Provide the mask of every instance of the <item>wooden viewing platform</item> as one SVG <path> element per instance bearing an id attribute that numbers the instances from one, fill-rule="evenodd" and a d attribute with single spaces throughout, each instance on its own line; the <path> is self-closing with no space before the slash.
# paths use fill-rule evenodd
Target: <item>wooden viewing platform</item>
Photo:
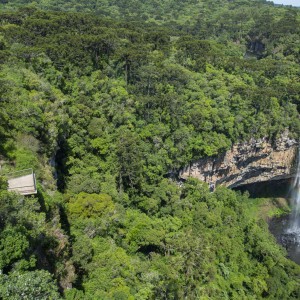
<path id="1" fill-rule="evenodd" d="M 24 170 L 18 171 L 5 175 L 8 179 L 8 190 L 17 192 L 23 195 L 28 195 L 35 194 L 37 193 L 36 184 L 36 180 L 35 175 L 33 171 L 33 169 L 26 169 Z"/>

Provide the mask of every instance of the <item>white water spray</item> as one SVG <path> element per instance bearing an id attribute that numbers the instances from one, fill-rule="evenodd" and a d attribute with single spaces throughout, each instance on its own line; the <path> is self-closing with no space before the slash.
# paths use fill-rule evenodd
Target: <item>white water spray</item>
<path id="1" fill-rule="evenodd" d="M 300 243 L 300 148 L 299 150 L 298 156 L 297 171 L 296 176 L 293 183 L 292 190 L 292 211 L 289 222 L 289 226 L 286 233 L 290 234 L 294 235 L 294 236 L 297 241 L 297 243 Z"/>

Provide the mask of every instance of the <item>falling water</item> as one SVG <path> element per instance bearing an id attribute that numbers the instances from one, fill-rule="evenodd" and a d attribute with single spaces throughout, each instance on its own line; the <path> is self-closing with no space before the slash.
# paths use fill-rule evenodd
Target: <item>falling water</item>
<path id="1" fill-rule="evenodd" d="M 289 193 L 291 201 L 292 211 L 290 216 L 284 215 L 279 218 L 273 218 L 268 226 L 270 230 L 276 238 L 279 243 L 286 248 L 289 258 L 295 262 L 300 265 L 300 148 L 298 154 L 297 172 Z"/>
<path id="2" fill-rule="evenodd" d="M 300 243 L 300 151 L 299 149 L 298 158 L 297 171 L 296 176 L 293 183 L 292 190 L 292 212 L 290 216 L 289 225 L 287 229 L 287 233 L 293 235 L 295 240 L 299 245 Z"/>

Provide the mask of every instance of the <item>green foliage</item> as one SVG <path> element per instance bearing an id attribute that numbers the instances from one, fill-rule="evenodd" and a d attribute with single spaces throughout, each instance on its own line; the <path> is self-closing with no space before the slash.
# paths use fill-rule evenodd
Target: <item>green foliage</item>
<path id="1" fill-rule="evenodd" d="M 4 176 L 0 176 L 0 190 L 6 190 L 8 186 L 8 184 L 7 180 Z"/>
<path id="2" fill-rule="evenodd" d="M 127 298 L 160 299 L 166 296 L 171 299 L 182 298 L 188 295 L 192 299 L 203 297 L 221 298 L 219 297 L 252 298 L 277 295 L 293 298 L 299 293 L 299 279 L 293 275 L 289 279 L 291 288 L 288 292 L 274 289 L 271 278 L 287 282 L 285 276 L 277 268 L 278 263 L 294 269 L 295 274 L 299 274 L 300 268 L 284 257 L 284 253 L 271 237 L 265 223 L 257 224 L 255 219 L 249 217 L 248 200 L 247 195 L 242 195 L 221 187 L 211 194 L 206 184 L 190 178 L 182 188 L 176 187 L 177 192 L 181 189 L 180 195 L 173 191 L 173 202 L 163 191 L 168 185 L 166 180 L 162 182 L 153 198 L 157 199 L 161 198 L 163 202 L 157 202 L 162 212 L 157 211 L 156 216 L 147 215 L 135 209 L 126 209 L 125 215 L 120 205 L 110 209 L 115 211 L 113 220 L 109 217 L 108 205 L 104 205 L 105 201 L 103 195 L 80 194 L 69 202 L 68 206 L 70 211 L 71 231 L 76 237 L 73 247 L 73 258 L 78 270 L 82 275 L 82 283 L 86 299 L 100 298 L 109 299 L 120 296 Z M 110 222 L 109 229 L 98 230 L 103 222 Z M 166 207 L 170 206 L 169 210 L 164 211 L 163 201 L 169 201 Z M 97 215 L 101 220 L 91 222 Z M 89 209 L 98 206 L 102 209 Z M 78 292 L 74 291 L 75 298 Z"/>
<path id="3" fill-rule="evenodd" d="M 75 199 L 71 199 L 69 203 L 68 208 L 70 215 L 74 218 L 91 218 L 107 216 L 114 211 L 115 207 L 110 196 L 105 194 L 90 194 L 80 193 Z"/>
<path id="4" fill-rule="evenodd" d="M 0 297 L 4 299 L 59 299 L 56 282 L 48 272 L 38 269 L 45 266 L 52 271 L 59 262 L 56 255 L 59 242 L 57 238 L 60 229 L 56 228 L 54 233 L 54 229 L 47 223 L 45 213 L 41 212 L 41 207 L 37 199 L 33 197 L 26 197 L 5 191 L 0 191 L 0 267 L 1 271 L 0 280 Z M 60 258 L 63 254 L 63 247 L 60 243 L 59 248 L 59 252 Z M 53 261 L 52 269 L 49 265 L 50 260 L 57 260 L 57 262 Z"/>
<path id="5" fill-rule="evenodd" d="M 263 0 L 247 1 L 135 1 L 21 1 L 1 1 L 0 25 L 0 155 L 11 161 L 3 169 L 35 168 L 37 174 L 39 193 L 37 197 L 24 197 L 6 191 L 6 179 L 0 176 L 0 267 L 3 273 L 0 277 L 0 297 L 4 299 L 58 299 L 56 280 L 66 299 L 295 299 L 300 297 L 299 266 L 285 258 L 285 253 L 270 236 L 265 222 L 258 219 L 249 204 L 248 197 L 221 187 L 211 194 L 206 184 L 190 178 L 180 187 L 169 177 L 176 177 L 180 169 L 194 160 L 222 153 L 234 143 L 252 138 L 265 137 L 272 141 L 288 128 L 291 137 L 299 138 L 300 129 L 299 110 L 300 105 L 299 66 L 299 10 L 275 6 Z"/>
<path id="6" fill-rule="evenodd" d="M 9 228 L 9 227 L 1 232 L 0 239 L 1 240 L 0 247 L 0 270 L 12 264 L 16 260 L 21 258 L 25 255 L 25 251 L 28 250 L 29 245 L 29 241 L 24 233 L 26 228 Z"/>
<path id="7" fill-rule="evenodd" d="M 21 299 L 25 299 L 29 300 L 33 299 L 48 300 L 52 300 L 61 299 L 59 295 L 58 290 L 53 280 L 51 275 L 46 271 L 42 270 L 37 270 L 35 271 L 22 273 L 14 272 L 8 275 L 0 275 L 0 294 L 3 299 L 14 300 Z"/>

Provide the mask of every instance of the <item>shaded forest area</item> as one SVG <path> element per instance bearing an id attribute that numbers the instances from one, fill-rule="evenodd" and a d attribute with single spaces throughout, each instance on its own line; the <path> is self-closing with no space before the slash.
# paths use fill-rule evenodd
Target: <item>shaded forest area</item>
<path id="1" fill-rule="evenodd" d="M 220 187 L 212 194 L 204 184 L 190 178 L 181 188 L 170 177 L 192 160 L 221 153 L 237 141 L 266 136 L 272 141 L 287 128 L 293 138 L 298 138 L 300 129 L 299 112 L 300 13 L 297 9 L 276 7 L 263 1 L 170 1 L 159 3 L 155 1 L 89 1 L 78 3 L 71 1 L 1 1 L 0 8 L 0 152 L 3 162 L 2 173 L 32 167 L 37 171 L 39 194 L 35 197 L 23 197 L 6 191 L 5 177 L 0 177 L 0 297 L 5 299 L 175 299 L 296 299 L 300 297 L 300 267 L 286 258 L 285 253 L 269 234 L 265 221 L 251 217 L 248 212 L 249 200 L 247 195 Z"/>

